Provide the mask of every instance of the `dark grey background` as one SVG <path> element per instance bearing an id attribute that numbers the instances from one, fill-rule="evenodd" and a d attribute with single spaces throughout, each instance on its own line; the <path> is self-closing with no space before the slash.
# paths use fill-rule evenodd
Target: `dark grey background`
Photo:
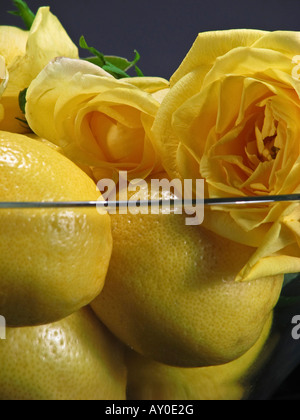
<path id="1" fill-rule="evenodd" d="M 81 35 L 85 35 L 87 42 L 107 54 L 114 54 L 130 58 L 134 56 L 133 50 L 137 49 L 142 56 L 140 66 L 146 75 L 159 76 L 169 78 L 179 65 L 194 41 L 198 33 L 202 31 L 222 29 L 243 28 L 274 30 L 300 30 L 300 0 L 294 0 L 122 0 L 26 0 L 30 7 L 35 11 L 40 6 L 49 5 L 53 13 L 57 15 L 73 40 L 77 44 Z M 5 11 L 12 9 L 12 0 L 0 0 L 0 24 L 18 24 L 19 19 L 9 15 Z M 85 52 L 81 50 L 82 56 L 86 56 Z"/>
<path id="2" fill-rule="evenodd" d="M 133 50 L 137 49 L 142 56 L 140 66 L 146 75 L 164 77 L 169 78 L 179 65 L 191 46 L 199 32 L 211 30 L 242 28 L 272 30 L 300 30 L 300 0 L 294 0 L 111 0 L 26 0 L 35 13 L 39 6 L 50 6 L 52 12 L 57 15 L 72 39 L 77 45 L 81 35 L 85 36 L 88 43 L 106 54 L 114 54 L 130 58 L 134 56 Z M 277 366 L 273 360 L 269 371 L 266 372 L 266 381 L 261 383 L 262 387 L 273 385 L 277 386 L 275 371 L 279 370 L 282 360 L 291 361 L 291 366 L 295 367 L 300 361 L 300 342 L 295 350 L 295 343 L 290 343 L 283 349 L 284 353 L 279 359 Z M 300 384 L 299 380 L 300 368 L 295 368 L 290 376 L 284 381 L 271 398 L 276 400 L 293 399 L 300 400 Z M 11 0 L 0 0 L 0 25 L 21 25 L 21 20 L 6 13 L 13 8 Z M 259 389 L 260 395 L 265 395 L 267 389 Z M 286 330 L 286 339 L 289 339 L 289 324 Z M 86 56 L 86 52 L 80 50 L 82 58 Z M 288 354 L 289 348 L 293 352 L 292 356 Z M 300 307 L 296 309 L 300 314 Z M 267 392 L 268 398 L 271 394 Z"/>

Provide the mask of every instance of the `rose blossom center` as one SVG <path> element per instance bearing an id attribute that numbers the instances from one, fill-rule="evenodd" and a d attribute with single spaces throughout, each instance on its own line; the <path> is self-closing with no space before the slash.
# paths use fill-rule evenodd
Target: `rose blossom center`
<path id="1" fill-rule="evenodd" d="M 141 161 L 143 153 L 145 133 L 140 121 L 133 121 L 128 118 L 128 122 L 114 118 L 112 116 L 99 112 L 92 112 L 89 116 L 89 125 L 94 137 L 102 152 L 108 161 L 112 162 L 136 164 Z"/>
<path id="2" fill-rule="evenodd" d="M 234 188 L 233 195 L 242 192 L 246 195 L 265 195 L 275 192 L 278 179 L 277 173 L 282 164 L 282 151 L 285 140 L 286 132 L 285 123 L 278 116 L 272 102 L 272 97 L 264 102 L 252 107 L 244 121 L 240 124 L 234 127 L 217 141 L 211 150 L 211 158 L 210 162 L 211 168 L 210 175 L 214 176 L 209 179 L 217 181 L 219 185 L 223 184 L 227 185 L 226 192 L 230 188 Z M 219 169 L 216 166 L 217 161 Z"/>
<path id="3" fill-rule="evenodd" d="M 261 130 L 257 124 L 255 128 L 255 133 L 257 148 L 258 156 L 262 162 L 275 160 L 280 149 L 278 146 L 278 126 L 279 122 L 274 116 L 272 111 L 270 101 L 265 105 L 263 122 Z"/>
<path id="4" fill-rule="evenodd" d="M 280 160 L 277 159 L 282 147 L 282 135 L 285 130 L 282 130 L 282 122 L 277 118 L 272 108 L 272 102 L 270 99 L 256 116 L 254 128 L 250 123 L 248 140 L 245 145 L 245 150 L 244 163 L 251 170 L 246 175 L 244 183 L 240 186 L 247 189 L 247 193 L 256 194 L 264 194 L 274 192 L 276 180 L 275 174 L 280 165 Z"/>

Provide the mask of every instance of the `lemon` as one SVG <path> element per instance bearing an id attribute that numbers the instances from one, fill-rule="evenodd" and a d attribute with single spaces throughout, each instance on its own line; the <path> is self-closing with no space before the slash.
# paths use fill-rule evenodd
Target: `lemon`
<path id="1" fill-rule="evenodd" d="M 184 368 L 172 367 L 155 362 L 145 358 L 132 351 L 128 352 L 127 359 L 128 374 L 127 395 L 128 399 L 133 400 L 241 400 L 247 398 L 256 374 L 266 358 L 264 352 L 268 353 L 273 346 L 272 340 L 270 340 L 270 347 L 268 340 L 271 329 L 273 316 L 271 315 L 265 325 L 262 333 L 259 339 L 253 347 L 239 359 L 224 365 L 200 368 Z"/>
<path id="2" fill-rule="evenodd" d="M 8 328 L 6 334 L 6 340 L 0 341 L 0 400 L 124 400 L 126 388 L 126 371 L 123 348 L 108 331 L 96 318 L 90 308 L 84 308 L 58 322 L 42 326 L 19 328 Z"/>
<path id="3" fill-rule="evenodd" d="M 66 208 L 62 209 L 28 209 L 0 210 L 0 314 L 5 317 L 8 325 L 13 327 L 37 325 L 54 322 L 66 317 L 92 301 L 102 290 L 110 260 L 112 248 L 112 241 L 110 216 L 106 214 L 100 215 L 96 209 L 83 209 Z M 28 137 L 0 131 L 0 201 L 66 201 L 97 200 L 101 196 L 94 183 L 80 168 L 56 151 L 44 144 Z"/>
<path id="4" fill-rule="evenodd" d="M 201 367 L 227 363 L 241 356 L 255 344 L 262 332 L 263 327 L 279 298 L 283 282 L 283 276 L 263 278 L 252 282 L 235 282 L 235 277 L 254 251 L 253 249 L 220 237 L 200 226 L 186 226 L 184 214 L 129 214 L 111 215 L 114 246 L 111 261 L 103 291 L 91 304 L 92 308 L 105 325 L 121 340 L 140 354 L 165 364 L 186 367 Z M 139 195 L 141 199 L 149 199 L 148 189 L 141 189 Z"/>
<path id="5" fill-rule="evenodd" d="M 27 134 L 25 135 L 40 142 L 55 150 L 61 154 L 65 156 L 66 156 L 62 148 L 47 140 L 48 139 L 41 138 L 38 136 L 34 134 Z M 96 183 L 95 177 L 94 177 L 92 169 L 89 166 L 83 165 L 77 162 L 73 162 L 83 171 Z"/>

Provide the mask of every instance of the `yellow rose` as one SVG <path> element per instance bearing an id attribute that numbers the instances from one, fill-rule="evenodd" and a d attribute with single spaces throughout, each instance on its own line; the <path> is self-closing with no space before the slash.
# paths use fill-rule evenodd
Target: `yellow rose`
<path id="1" fill-rule="evenodd" d="M 61 147 L 65 155 L 75 162 L 92 168 L 94 176 L 97 181 L 104 178 L 113 178 L 120 170 L 128 172 L 128 179 L 138 178 L 145 178 L 151 173 L 162 170 L 158 157 L 153 147 L 150 131 L 156 114 L 163 96 L 169 85 L 166 80 L 159 78 L 132 78 L 117 80 L 100 68 L 83 60 L 72 60 L 63 58 L 55 60 L 46 67 L 32 83 L 27 93 L 26 118 L 32 130 L 39 136 L 48 140 Z"/>
<path id="2" fill-rule="evenodd" d="M 300 33 L 283 31 L 269 32 L 253 30 L 231 30 L 203 33 L 199 35 L 182 64 L 172 77 L 170 91 L 164 100 L 157 115 L 153 128 L 154 139 L 164 166 L 170 177 L 186 179 L 206 179 L 206 197 L 242 197 L 300 193 L 300 81 L 297 72 L 295 56 L 300 53 Z M 254 247 L 253 257 L 237 276 L 237 280 L 246 281 L 266 276 L 300 271 L 300 210 L 298 204 L 279 203 L 271 205 L 205 208 L 204 226 L 231 240 Z"/>
<path id="3" fill-rule="evenodd" d="M 54 58 L 58 56 L 66 56 L 72 58 L 78 58 L 78 49 L 73 43 L 56 17 L 50 12 L 49 7 L 42 7 L 38 11 L 30 31 L 25 31 L 15 27 L 5 26 L 0 26 L 0 54 L 4 57 L 9 75 L 9 82 L 0 102 L 4 115 L 0 116 L 0 130 L 21 133 L 25 133 L 30 130 L 19 121 L 25 118 L 19 107 L 19 92 L 29 87 L 30 83 L 47 64 Z"/>
<path id="4" fill-rule="evenodd" d="M 7 85 L 8 79 L 8 73 L 6 67 L 5 59 L 1 56 L 0 57 L 0 100 Z M 0 122 L 4 115 L 4 111 L 3 107 L 0 102 Z"/>

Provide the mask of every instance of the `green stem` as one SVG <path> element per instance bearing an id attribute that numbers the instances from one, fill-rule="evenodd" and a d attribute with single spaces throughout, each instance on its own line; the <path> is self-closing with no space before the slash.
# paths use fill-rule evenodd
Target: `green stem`
<path id="1" fill-rule="evenodd" d="M 27 29 L 30 30 L 32 25 L 35 18 L 35 15 L 28 6 L 26 2 L 22 0 L 12 0 L 13 3 L 17 10 L 13 11 L 9 11 L 8 13 L 21 17 Z"/>

